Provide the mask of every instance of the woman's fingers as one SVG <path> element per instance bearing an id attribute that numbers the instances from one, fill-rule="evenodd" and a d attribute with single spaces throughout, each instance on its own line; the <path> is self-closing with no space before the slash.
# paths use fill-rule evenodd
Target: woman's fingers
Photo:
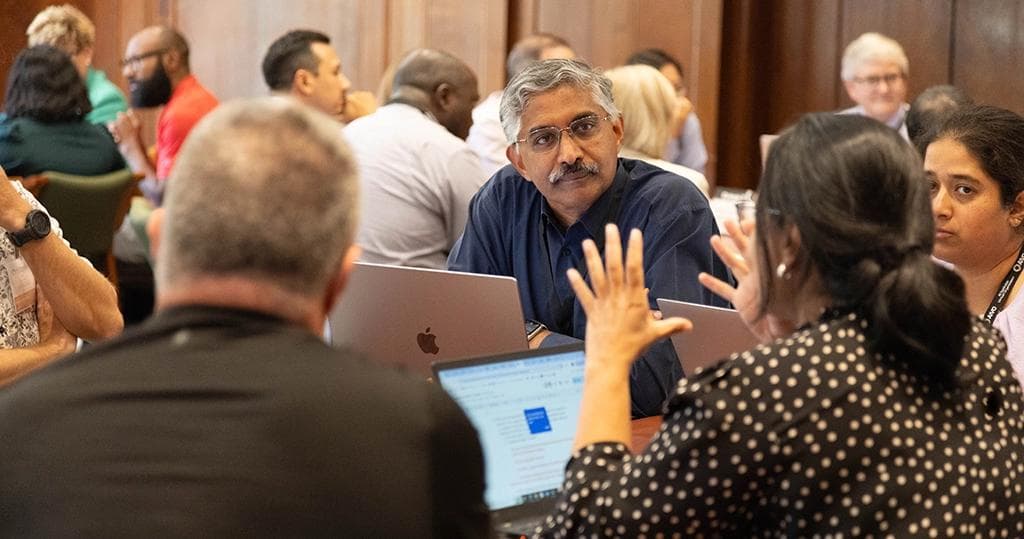
<path id="1" fill-rule="evenodd" d="M 639 229 L 633 229 L 630 232 L 626 257 L 626 285 L 632 290 L 640 290 L 645 298 L 648 292 L 644 285 L 643 250 L 643 243 L 642 234 Z"/>
<path id="2" fill-rule="evenodd" d="M 731 241 L 719 236 L 712 236 L 710 243 L 712 248 L 715 252 L 732 272 L 737 279 L 742 279 L 746 277 L 749 272 L 749 267 L 746 260 L 740 252 L 736 250 L 735 246 L 729 243 Z"/>
<path id="3" fill-rule="evenodd" d="M 732 304 L 736 293 L 736 288 L 725 282 L 707 273 L 701 272 L 698 276 L 698 281 L 706 288 Z"/>
<path id="4" fill-rule="evenodd" d="M 613 224 L 608 224 L 605 228 L 605 265 L 607 281 L 611 289 L 615 289 L 621 286 L 623 282 L 623 268 L 622 247 L 621 240 L 617 226 Z"/>

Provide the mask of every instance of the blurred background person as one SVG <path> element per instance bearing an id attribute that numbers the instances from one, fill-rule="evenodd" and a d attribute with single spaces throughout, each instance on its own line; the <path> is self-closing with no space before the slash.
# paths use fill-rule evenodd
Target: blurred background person
<path id="1" fill-rule="evenodd" d="M 897 130 L 905 138 L 909 140 L 905 120 L 905 116 L 909 106 L 906 102 L 907 94 L 907 78 L 909 74 L 909 62 L 901 45 L 894 40 L 876 32 L 869 32 L 863 34 L 850 43 L 844 51 L 841 64 L 841 79 L 849 97 L 857 104 L 853 107 L 843 110 L 839 114 L 854 114 L 868 116 Z"/>
<path id="2" fill-rule="evenodd" d="M 269 89 L 276 95 L 288 95 L 341 121 L 345 109 L 350 82 L 341 69 L 341 61 L 328 36 L 320 32 L 311 30 L 291 30 L 274 41 L 267 50 L 262 62 L 262 74 Z"/>
<path id="3" fill-rule="evenodd" d="M 473 109 L 473 125 L 466 140 L 470 147 L 479 157 L 482 169 L 487 179 L 510 162 L 505 151 L 511 142 L 506 139 L 500 123 L 499 112 L 502 90 L 497 90 L 490 94 Z M 575 59 L 577 56 L 567 41 L 553 34 L 537 33 L 526 37 L 517 42 L 507 56 L 506 65 L 506 82 L 510 80 L 532 63 L 543 60 L 554 59 Z"/>
<path id="4" fill-rule="evenodd" d="M 69 4 L 46 7 L 35 17 L 27 29 L 28 46 L 51 45 L 70 55 L 77 70 L 84 79 L 92 109 L 86 116 L 86 122 L 103 125 L 115 119 L 118 113 L 128 110 L 125 96 L 117 86 L 108 80 L 105 73 L 92 67 L 95 41 L 95 26 L 81 11 Z"/>
<path id="5" fill-rule="evenodd" d="M 488 177 L 480 170 L 479 161 L 464 141 L 472 123 L 472 109 L 479 99 L 477 77 L 465 62 L 449 53 L 432 49 L 418 49 L 406 55 L 395 72 L 391 97 L 386 105 L 346 126 L 343 132 L 358 161 L 362 191 L 362 208 L 357 239 L 363 250 L 361 261 L 376 263 L 443 269 L 452 246 L 464 230 L 470 201 Z"/>
<path id="6" fill-rule="evenodd" d="M 959 108 L 968 106 L 973 104 L 973 100 L 960 88 L 950 85 L 936 85 L 926 89 L 914 99 L 906 115 L 906 124 L 908 136 L 912 143 L 919 147 L 920 153 L 924 155 L 924 148 L 920 147 L 928 132 L 938 126 L 951 114 Z"/>
<path id="7" fill-rule="evenodd" d="M 22 50 L 18 55 L 8 75 L 4 111 L 0 118 L 0 164 L 10 176 L 30 176 L 47 170 L 87 176 L 98 175 L 125 168 L 126 164 L 111 136 L 104 126 L 89 123 L 85 119 L 91 108 L 84 81 L 66 53 L 48 45 L 38 45 Z"/>
<path id="8" fill-rule="evenodd" d="M 588 281 L 570 269 L 572 285 L 588 315 L 586 367 L 579 425 L 556 512 L 546 522 L 545 536 L 666 535 L 745 537 L 828 536 L 858 531 L 866 535 L 1021 535 L 1024 530 L 1024 497 L 1011 488 L 1024 479 L 1024 463 L 1016 456 L 1024 430 L 1024 400 L 997 334 L 968 312 L 962 279 L 930 258 L 935 229 L 927 213 L 929 193 L 917 155 L 893 130 L 865 118 L 822 113 L 806 116 L 773 143 L 758 197 L 756 235 L 749 238 L 733 224 L 734 239 L 740 239 L 742 256 L 719 238 L 711 241 L 740 281 L 737 289 L 703 274 L 700 281 L 736 304 L 742 318 L 767 344 L 733 356 L 680 382 L 665 409 L 664 422 L 643 454 L 630 458 L 628 371 L 632 362 L 651 342 L 691 326 L 685 319 L 655 320 L 646 305 L 639 231 L 632 231 L 624 269 L 617 229 L 609 226 L 604 269 L 593 242 L 587 244 Z"/>
<path id="9" fill-rule="evenodd" d="M 615 102 L 622 114 L 624 123 L 624 133 L 619 155 L 626 158 L 639 159 L 685 178 L 695 184 L 705 195 L 709 196 L 709 185 L 704 175 L 696 170 L 661 159 L 668 141 L 680 135 L 689 108 L 677 94 L 669 80 L 655 68 L 645 65 L 628 65 L 609 70 L 604 73 L 613 83 L 612 90 Z"/>
<path id="10" fill-rule="evenodd" d="M 972 313 L 981 316 L 1001 331 L 1008 344 L 1008 356 L 1020 380 L 1024 380 L 1024 302 L 1021 298 L 1021 267 L 1024 262 L 1024 124 L 1024 118 L 1010 111 L 988 106 L 970 106 L 958 110 L 938 126 L 926 150 L 924 164 L 925 174 L 931 188 L 933 213 L 936 228 L 934 256 L 953 265 L 966 284 L 967 302 Z"/>
<path id="11" fill-rule="evenodd" d="M 707 166 L 708 154 L 704 141 L 700 122 L 688 97 L 688 91 L 685 84 L 683 66 L 679 61 L 662 49 L 651 48 L 635 52 L 626 61 L 626 65 L 648 65 L 660 71 L 671 83 L 681 103 L 680 114 L 685 118 L 682 128 L 682 132 L 674 135 L 664 151 L 664 159 L 697 171 L 704 174 Z"/>

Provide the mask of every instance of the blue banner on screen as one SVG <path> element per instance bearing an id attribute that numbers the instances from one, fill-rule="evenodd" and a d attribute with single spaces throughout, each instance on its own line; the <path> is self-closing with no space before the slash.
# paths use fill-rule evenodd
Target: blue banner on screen
<path id="1" fill-rule="evenodd" d="M 493 511 L 556 494 L 563 478 L 564 468 L 570 456 L 577 423 L 582 390 L 584 355 L 581 350 L 440 370 L 437 381 L 458 402 L 478 431 L 484 453 L 486 469 L 486 501 Z"/>

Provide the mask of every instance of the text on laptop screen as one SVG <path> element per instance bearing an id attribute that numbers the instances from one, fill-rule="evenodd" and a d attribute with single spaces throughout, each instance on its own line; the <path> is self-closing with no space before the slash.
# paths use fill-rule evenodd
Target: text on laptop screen
<path id="1" fill-rule="evenodd" d="M 440 384 L 461 406 L 479 433 L 485 459 L 486 475 L 486 501 L 492 511 L 555 495 L 562 482 L 565 466 L 570 456 L 577 424 L 583 384 L 584 352 L 579 350 L 441 370 L 438 374 Z"/>

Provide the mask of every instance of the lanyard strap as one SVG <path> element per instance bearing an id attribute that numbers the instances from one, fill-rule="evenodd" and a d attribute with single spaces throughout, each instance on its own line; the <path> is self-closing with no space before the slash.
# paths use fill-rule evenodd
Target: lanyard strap
<path id="1" fill-rule="evenodd" d="M 1015 262 L 1003 280 L 984 315 L 984 320 L 990 324 L 992 324 L 996 316 L 1004 307 L 1007 299 L 1016 281 L 1024 269 L 1024 244 L 1022 244 L 1021 249 Z"/>

